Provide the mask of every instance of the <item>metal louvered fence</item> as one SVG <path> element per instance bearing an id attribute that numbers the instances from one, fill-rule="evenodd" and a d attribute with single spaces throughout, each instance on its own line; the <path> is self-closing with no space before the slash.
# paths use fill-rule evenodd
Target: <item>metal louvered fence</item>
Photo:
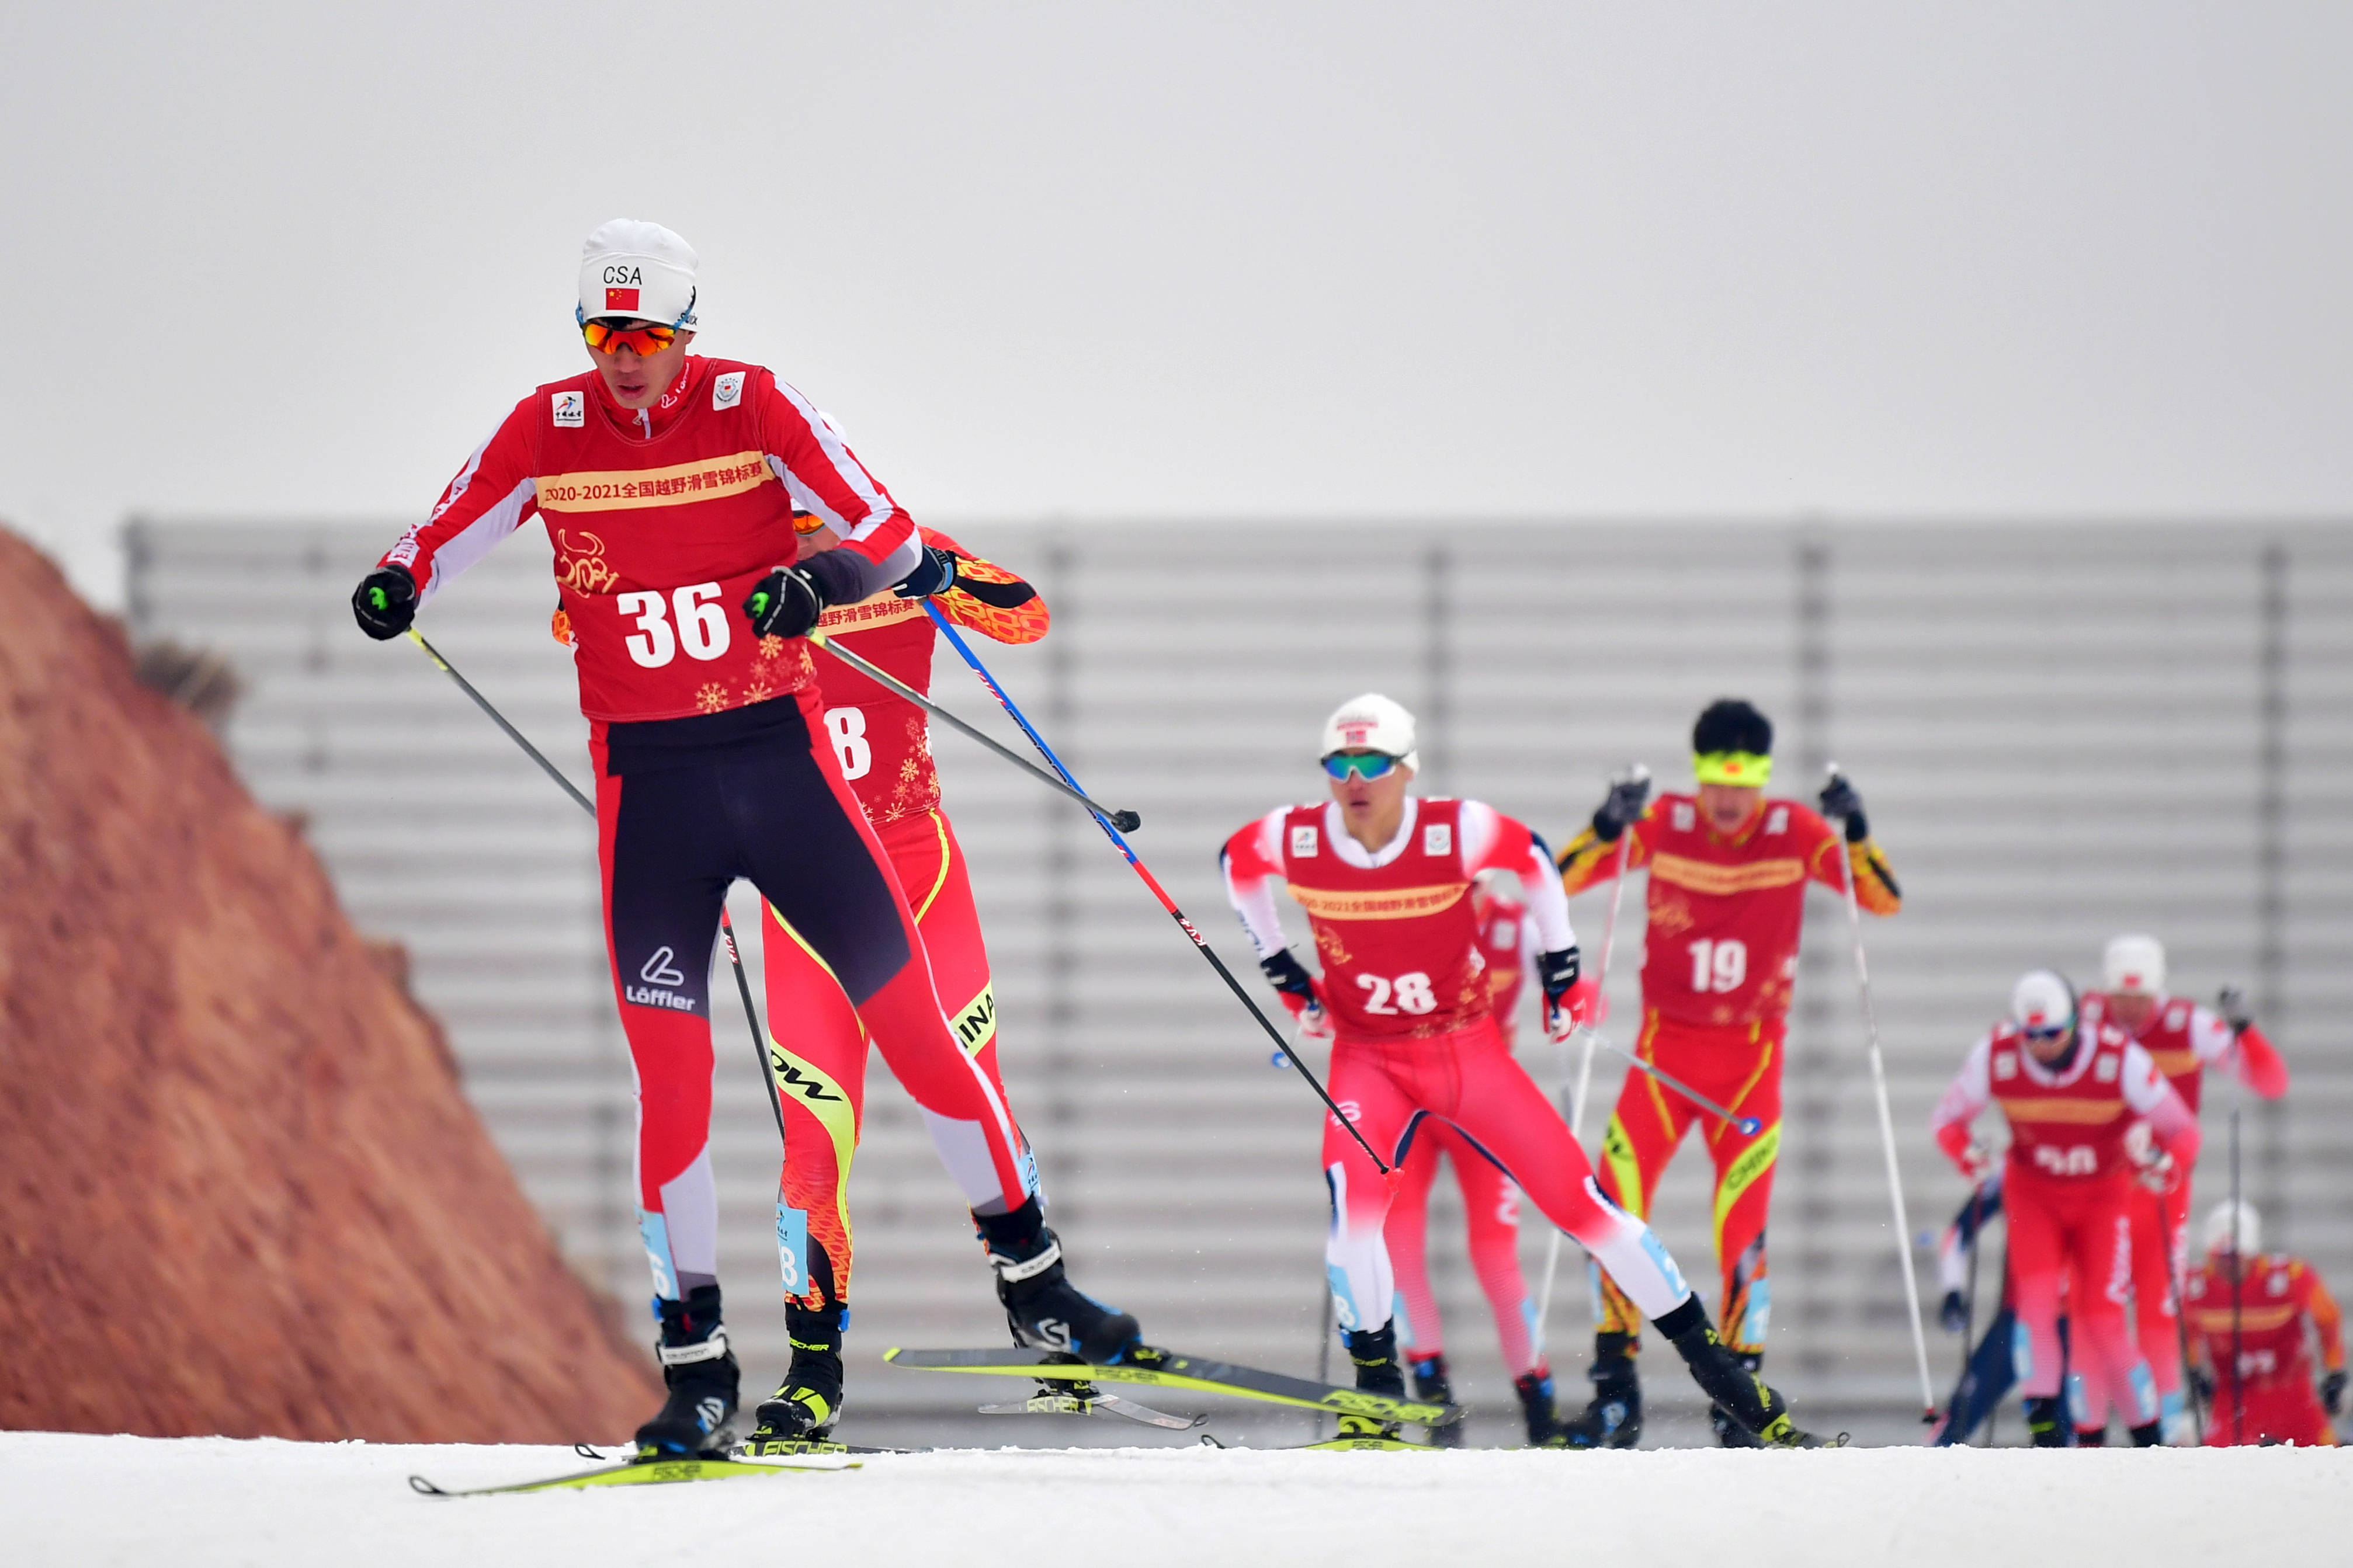
<path id="1" fill-rule="evenodd" d="M 1341 698 L 1378 688 L 1419 713 L 1426 792 L 1480 796 L 1559 842 L 1591 811 L 1609 769 L 1639 758 L 1672 784 L 1684 777 L 1691 717 L 1715 695 L 1748 695 L 1778 723 L 1779 790 L 1808 795 L 1832 757 L 1855 778 L 1908 899 L 1900 917 L 1866 925 L 1914 1229 L 1941 1226 L 1963 1194 L 1924 1132 L 1929 1105 L 2024 968 L 2050 963 L 2090 984 L 2107 936 L 2147 929 L 2168 942 L 2178 992 L 2245 983 L 2296 1077 L 2287 1102 L 2246 1110 L 2246 1184 L 2277 1241 L 2353 1279 L 2353 528 L 2316 524 L 1460 523 L 1423 528 L 1299 524 L 975 525 L 958 536 L 1035 581 L 1055 615 L 1043 644 L 981 652 L 1092 794 L 1145 815 L 1136 847 L 1242 973 L 1249 949 L 1223 912 L 1214 858 L 1225 834 L 1282 802 L 1316 797 L 1315 727 Z M 418 995 L 447 1022 L 474 1102 L 571 1258 L 626 1300 L 647 1293 L 632 1200 L 630 1076 L 604 968 L 591 826 L 406 644 L 372 645 L 351 626 L 348 591 L 397 526 L 139 522 L 130 529 L 133 631 L 227 649 L 251 689 L 225 732 L 242 773 L 266 803 L 301 814 L 359 924 L 409 946 Z M 1316 1109 L 1082 815 L 955 736 L 939 737 L 946 806 L 968 849 L 996 966 L 1004 1068 L 1083 1285 L 1137 1311 L 1159 1341 L 1296 1373 L 1315 1366 L 1324 1218 Z M 1873 1440 L 1912 1441 L 1917 1405 L 1842 909 L 1816 896 L 1801 963 L 1771 1238 L 1775 1310 L 1768 1369 L 1810 1419 Z M 881 1367 L 888 1344 L 998 1343 L 1003 1329 L 955 1191 L 879 1060 L 851 1194 L 859 1245 L 848 1433 L 911 1436 L 1003 1390 Z M 586 781 L 568 657 L 547 637 L 548 552 L 534 529 L 516 537 L 434 603 L 427 631 L 514 721 Z M 740 1017 L 717 1003 L 723 1269 L 749 1379 L 774 1377 L 786 1359 L 772 1247 L 776 1140 Z M 1514 1404 L 1460 1240 L 1459 1202 L 1442 1181 L 1431 1249 L 1460 1390 L 1481 1411 L 1474 1441 L 1509 1441 Z M 1662 1187 L 1658 1228 L 1712 1301 L 1705 1157 L 1687 1147 Z M 1565 1400 L 1580 1400 L 1588 1319 L 1581 1280 L 1564 1277 L 1549 1335 Z M 1003 1441 L 1157 1440 L 1138 1426 L 962 1426 Z M 2208 1097 L 2200 1208 L 2224 1188 L 2230 1089 Z M 1666 1436 L 1704 1436 L 1683 1378 L 1651 1361 Z M 1630 898 L 1611 994 L 1620 1018 L 1635 1008 L 1641 900 Z M 934 685 L 968 717 L 1010 732 L 945 652 Z M 1548 1087 L 1560 1067 L 1532 1027 L 1522 1057 Z M 1604 894 L 1573 909 L 1593 954 Z M 1939 1384 L 1957 1363 L 1926 1305 Z M 1522 1243 L 1533 1280 L 1545 1237 L 1531 1222 Z M 739 889 L 738 929 L 761 927 Z"/>

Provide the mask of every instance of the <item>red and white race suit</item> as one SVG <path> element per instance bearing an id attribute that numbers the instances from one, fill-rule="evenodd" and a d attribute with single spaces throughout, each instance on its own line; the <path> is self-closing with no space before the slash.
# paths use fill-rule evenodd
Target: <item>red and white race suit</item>
<path id="1" fill-rule="evenodd" d="M 1329 1091 L 1361 1135 L 1393 1167 L 1408 1154 L 1417 1128 L 1430 1116 L 1449 1121 L 1518 1184 L 1538 1209 L 1614 1269 L 1645 1313 L 1655 1319 L 1689 1300 L 1690 1290 L 1649 1227 L 1604 1199 L 1584 1155 L 1549 1100 L 1514 1059 L 1495 1026 L 1469 890 L 1482 870 L 1513 870 L 1529 889 L 1542 952 L 1572 944 L 1565 898 L 1530 830 L 1480 802 L 1406 797 L 1400 826 L 1389 844 L 1370 851 L 1347 834 L 1336 804 L 1283 807 L 1229 837 L 1222 858 L 1229 897 L 1261 958 L 1285 950 L 1273 895 L 1279 880 L 1306 912 L 1324 969 L 1318 986 L 1335 1026 Z M 1334 1217 L 1325 1256 L 1339 1325 L 1346 1331 L 1375 1331 L 1392 1317 L 1395 1284 L 1382 1228 L 1392 1197 L 1389 1184 L 1336 1119 L 1326 1115 L 1323 1155 Z"/>
<path id="2" fill-rule="evenodd" d="M 2178 1181 L 2162 1192 L 2138 1187 L 2132 1196 L 2134 1328 L 2161 1402 L 2170 1410 L 2178 1402 L 2182 1373 L 2175 1297 L 2189 1266 L 2188 1226 L 2193 1198 L 2189 1172 L 2182 1171 Z M 2210 1067 L 2228 1070 L 2259 1097 L 2276 1100 L 2288 1087 L 2288 1071 L 2275 1048 L 2255 1026 L 2238 1032 L 2218 1014 L 2187 997 L 2159 996 L 2147 1024 L 2136 1037 L 2194 1115 L 2200 1109 L 2204 1071 Z M 2081 1012 L 2088 1022 L 2114 1022 L 2108 995 L 2092 992 L 2082 998 Z"/>
<path id="3" fill-rule="evenodd" d="M 869 592 L 898 580 L 918 561 L 913 523 L 807 400 L 760 366 L 691 355 L 657 408 L 631 412 L 613 404 L 596 371 L 542 386 L 521 401 L 456 475 L 426 521 L 409 529 L 383 558 L 417 579 L 420 606 L 534 514 L 547 525 L 563 611 L 571 627 L 583 714 L 594 721 L 647 721 L 714 712 L 798 691 L 811 678 L 810 652 L 801 642 L 754 637 L 738 607 L 763 576 L 795 559 L 794 503 L 825 519 L 871 568 Z"/>
<path id="4" fill-rule="evenodd" d="M 1989 1104 L 1999 1104 L 2013 1135 L 2004 1172 L 2003 1199 L 2009 1219 L 2010 1286 L 2021 1333 L 2016 1361 L 2021 1393 L 2028 1397 L 2056 1396 L 2063 1373 L 2057 1329 L 2063 1289 L 2072 1275 L 2076 1286 L 2069 1300 L 2073 1364 L 2085 1384 L 2084 1426 L 2102 1425 L 2112 1402 L 2133 1427 L 2156 1420 L 2159 1410 L 2151 1376 L 2126 1322 L 2126 1307 L 2131 1287 L 2129 1205 L 2140 1168 L 2128 1134 L 2136 1118 L 2146 1120 L 2155 1142 L 2184 1170 L 2194 1162 L 2200 1141 L 2197 1121 L 2143 1047 L 2112 1026 L 2080 1026 L 2072 1058 L 2054 1068 L 2036 1060 L 2015 1025 L 2005 1023 L 1978 1043 L 1931 1115 L 1937 1144 L 1970 1175 L 1970 1122 Z"/>

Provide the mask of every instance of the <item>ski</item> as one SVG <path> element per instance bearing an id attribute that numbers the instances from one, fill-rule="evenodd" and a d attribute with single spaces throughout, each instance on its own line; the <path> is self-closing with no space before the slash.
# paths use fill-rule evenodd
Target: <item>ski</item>
<path id="1" fill-rule="evenodd" d="M 417 1474 L 407 1478 L 412 1489 L 423 1496 L 451 1498 L 634 1485 L 654 1485 L 744 1479 L 765 1479 L 801 1473 L 820 1473 L 859 1468 L 859 1461 L 827 1466 L 756 1464 L 719 1458 L 687 1458 L 630 1461 L 551 1479 L 476 1489 L 447 1489 Z"/>
<path id="2" fill-rule="evenodd" d="M 1145 1346 L 1129 1362 L 1114 1364 L 1080 1363 L 1053 1352 L 1028 1350 L 917 1350 L 892 1348 L 884 1354 L 884 1362 L 902 1367 L 1090 1383 L 1124 1383 L 1196 1391 L 1432 1427 L 1459 1422 L 1468 1414 L 1462 1407 L 1387 1396 Z"/>
<path id="3" fill-rule="evenodd" d="M 1183 1416 L 1159 1411 L 1113 1394 L 1103 1394 L 1091 1384 L 1073 1384 L 1066 1390 L 1052 1390 L 1043 1387 L 1024 1403 L 979 1405 L 979 1413 L 992 1415 L 1058 1415 L 1081 1416 L 1102 1414 L 1172 1430 L 1188 1430 L 1207 1423 L 1207 1414 Z"/>
<path id="4" fill-rule="evenodd" d="M 1288 1445 L 1263 1451 L 1284 1452 L 1334 1451 L 1366 1451 L 1440 1452 L 1445 1450 L 1435 1444 L 1412 1442 L 1397 1436 L 1345 1436 L 1324 1441 L 1301 1445 Z M 1204 1433 L 1200 1440 L 1203 1446 L 1229 1452 L 1229 1446 Z"/>
<path id="5" fill-rule="evenodd" d="M 897 1455 L 928 1451 L 903 1447 L 848 1445 L 826 1439 L 761 1439 L 754 1437 L 740 1442 L 732 1452 L 738 1458 Z"/>

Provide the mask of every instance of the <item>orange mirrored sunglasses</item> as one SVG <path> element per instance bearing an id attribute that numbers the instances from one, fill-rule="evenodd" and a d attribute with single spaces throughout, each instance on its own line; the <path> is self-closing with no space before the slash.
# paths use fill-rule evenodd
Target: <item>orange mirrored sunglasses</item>
<path id="1" fill-rule="evenodd" d="M 582 322 L 583 335 L 590 350 L 609 353 L 626 346 L 640 357 L 649 357 L 672 345 L 678 336 L 675 328 L 649 322 L 637 322 L 625 325 L 603 319 L 591 319 Z"/>

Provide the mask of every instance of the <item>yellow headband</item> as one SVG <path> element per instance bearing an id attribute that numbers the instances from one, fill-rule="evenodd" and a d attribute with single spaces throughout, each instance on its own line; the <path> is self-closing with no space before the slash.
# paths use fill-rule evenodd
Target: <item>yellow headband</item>
<path id="1" fill-rule="evenodd" d="M 1772 769 L 1772 758 L 1767 754 L 1735 751 L 1698 753 L 1694 757 L 1694 773 L 1699 784 L 1761 787 L 1768 782 Z"/>

